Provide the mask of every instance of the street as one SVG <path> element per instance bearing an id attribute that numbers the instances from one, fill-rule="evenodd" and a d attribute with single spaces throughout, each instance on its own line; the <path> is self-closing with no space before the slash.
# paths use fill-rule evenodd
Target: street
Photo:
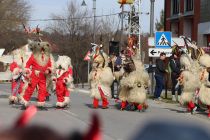
<path id="1" fill-rule="evenodd" d="M 162 120 L 170 122 L 173 121 L 183 122 L 186 124 L 188 123 L 197 124 L 210 131 L 210 122 L 207 117 L 207 114 L 202 114 L 198 113 L 193 115 L 187 113 L 183 113 L 183 109 L 177 104 L 168 104 L 161 102 L 156 102 L 152 100 L 148 100 L 149 108 L 146 112 L 128 111 L 121 111 L 117 109 L 114 100 L 110 100 L 110 109 L 93 109 L 90 107 L 92 102 L 91 98 L 88 95 L 88 89 L 76 88 L 74 92 L 72 92 L 71 97 L 71 107 L 67 110 L 57 110 L 52 107 L 55 103 L 56 98 L 54 95 L 50 97 L 50 102 L 47 101 L 48 111 L 39 111 L 35 116 L 30 123 L 30 125 L 39 125 L 48 126 L 61 133 L 67 134 L 68 133 L 77 130 L 81 132 L 85 132 L 87 130 L 90 123 L 91 115 L 95 112 L 99 115 L 102 125 L 103 139 L 108 140 L 114 140 L 112 139 L 120 140 L 129 139 L 135 134 L 139 132 L 144 125 L 152 120 Z M 10 88 L 10 84 L 1 84 L 0 87 L 2 94 L 0 100 L 0 124 L 1 128 L 7 128 L 13 125 L 15 120 L 22 111 L 20 109 L 18 105 L 9 105 L 7 97 L 9 94 Z"/>

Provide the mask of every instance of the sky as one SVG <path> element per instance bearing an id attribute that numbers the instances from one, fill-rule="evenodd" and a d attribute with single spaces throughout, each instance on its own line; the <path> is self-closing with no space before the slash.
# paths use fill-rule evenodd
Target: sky
<path id="1" fill-rule="evenodd" d="M 25 0 L 29 2 L 32 7 L 31 12 L 31 19 L 42 19 L 51 18 L 50 16 L 53 14 L 57 14 L 62 15 L 63 12 L 64 14 L 64 9 L 65 9 L 68 2 L 72 1 L 81 5 L 82 1 L 83 0 Z M 120 6 L 117 2 L 119 0 L 96 0 L 96 15 L 109 14 L 113 13 L 117 13 L 121 11 Z M 145 14 L 141 15 L 141 26 L 142 32 L 149 32 L 149 27 L 150 19 L 149 21 L 150 16 L 148 15 L 143 15 Z M 164 7 L 164 0 L 156 0 L 155 3 L 155 20 L 157 19 L 159 20 L 161 8 L 162 10 Z M 150 0 L 141 0 L 141 11 L 144 12 L 150 12 Z M 49 22 L 38 21 L 40 22 L 31 22 L 29 23 L 32 28 L 37 25 L 39 24 L 39 26 L 41 29 L 45 28 L 48 23 Z M 87 4 L 87 8 L 91 10 L 92 9 L 93 1 L 91 0 L 85 0 L 86 4 Z M 129 9 L 129 7 L 127 6 L 125 8 L 127 12 Z"/>

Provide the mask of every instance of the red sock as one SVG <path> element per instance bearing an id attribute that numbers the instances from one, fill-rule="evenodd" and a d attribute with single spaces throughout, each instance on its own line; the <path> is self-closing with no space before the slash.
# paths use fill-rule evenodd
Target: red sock
<path id="1" fill-rule="evenodd" d="M 195 105 L 191 100 L 188 104 L 191 112 L 192 109 L 194 109 Z"/>
<path id="2" fill-rule="evenodd" d="M 139 111 L 142 110 L 142 105 L 140 103 L 137 107 Z"/>
<path id="3" fill-rule="evenodd" d="M 107 98 L 102 98 L 102 107 L 106 108 L 108 105 L 109 104 Z"/>
<path id="4" fill-rule="evenodd" d="M 98 108 L 98 101 L 99 103 L 98 99 L 94 98 L 93 101 L 93 106 L 94 108 Z"/>
<path id="5" fill-rule="evenodd" d="M 125 109 L 127 104 L 126 101 L 122 101 L 121 104 L 121 109 Z"/>

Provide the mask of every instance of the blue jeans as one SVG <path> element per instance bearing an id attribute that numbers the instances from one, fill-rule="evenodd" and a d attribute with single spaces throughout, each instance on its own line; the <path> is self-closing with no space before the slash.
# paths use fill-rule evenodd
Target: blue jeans
<path id="1" fill-rule="evenodd" d="M 164 77 L 160 75 L 155 75 L 156 84 L 155 89 L 154 97 L 157 98 L 159 98 L 164 87 Z"/>

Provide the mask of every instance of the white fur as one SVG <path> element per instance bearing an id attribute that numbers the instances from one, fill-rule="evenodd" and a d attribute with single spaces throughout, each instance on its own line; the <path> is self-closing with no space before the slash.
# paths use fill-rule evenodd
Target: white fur
<path id="1" fill-rule="evenodd" d="M 69 105 L 70 103 L 70 97 L 64 97 L 64 101 L 65 105 Z"/>
<path id="2" fill-rule="evenodd" d="M 99 86 L 101 86 L 104 90 L 106 94 L 105 95 L 106 97 L 110 97 L 111 95 L 111 91 L 110 87 L 113 81 L 113 75 L 111 69 L 108 67 L 104 67 L 106 68 L 98 68 L 97 71 L 91 71 L 89 78 L 91 85 L 91 97 L 94 97 L 98 99 L 101 99 L 100 93 L 98 89 Z"/>
<path id="3" fill-rule="evenodd" d="M 183 90 L 182 94 L 180 98 L 180 102 L 183 106 L 186 103 L 190 102 L 188 101 L 193 101 L 195 97 L 195 93 L 196 89 L 200 87 L 201 84 L 199 80 L 199 75 L 198 73 L 196 74 L 190 71 L 184 71 L 182 72 L 183 78 Z"/>
<path id="4" fill-rule="evenodd" d="M 140 60 L 136 59 L 133 59 L 135 66 L 136 70 L 130 73 L 125 77 L 121 80 L 120 85 L 120 89 L 119 96 L 120 100 L 125 101 L 138 103 L 140 104 L 145 103 L 146 99 L 146 94 L 147 92 L 146 87 L 147 89 L 150 85 L 150 82 L 148 73 L 145 71 L 143 66 Z"/>
<path id="5" fill-rule="evenodd" d="M 9 101 L 14 101 L 16 104 L 18 102 L 18 98 L 15 96 L 9 96 Z"/>
<path id="6" fill-rule="evenodd" d="M 206 87 L 203 83 L 202 85 L 199 92 L 199 98 L 203 104 L 208 105 L 210 105 L 210 87 Z"/>
<path id="7" fill-rule="evenodd" d="M 63 74 L 69 70 L 69 67 L 72 67 L 71 62 L 71 58 L 67 56 L 59 56 L 57 61 L 55 63 L 56 70 L 55 71 L 55 77 L 53 78 L 58 78 L 62 76 Z M 74 87 L 73 80 L 74 80 L 72 76 L 70 74 L 66 77 L 65 77 L 63 82 L 66 84 L 68 90 L 71 91 L 72 91 Z M 61 67 L 61 69 L 58 68 Z"/>
<path id="8" fill-rule="evenodd" d="M 64 107 L 65 105 L 65 103 L 63 102 L 56 102 L 56 107 Z"/>
<path id="9" fill-rule="evenodd" d="M 29 102 L 25 100 L 21 95 L 20 98 L 20 103 L 27 107 L 29 104 Z"/>
<path id="10" fill-rule="evenodd" d="M 210 67 L 210 56 L 207 54 L 205 54 L 201 56 L 199 60 L 199 62 L 202 66 L 209 67 Z"/>

